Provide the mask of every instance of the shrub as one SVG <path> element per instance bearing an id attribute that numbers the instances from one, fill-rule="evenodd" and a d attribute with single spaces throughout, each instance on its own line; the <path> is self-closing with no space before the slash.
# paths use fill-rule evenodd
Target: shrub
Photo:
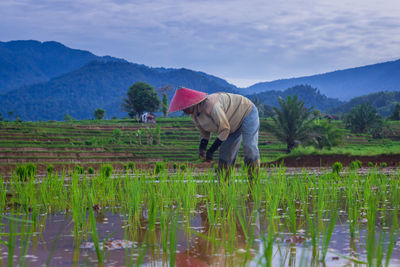
<path id="1" fill-rule="evenodd" d="M 94 174 L 94 168 L 92 167 L 88 167 L 87 171 L 89 175 L 90 174 Z"/>
<path id="2" fill-rule="evenodd" d="M 387 163 L 386 162 L 382 162 L 381 165 L 382 169 L 383 168 L 387 167 Z"/>
<path id="3" fill-rule="evenodd" d="M 165 169 L 165 163 L 163 162 L 156 162 L 154 170 L 155 173 L 157 174 L 161 172 Z"/>
<path id="4" fill-rule="evenodd" d="M 113 171 L 113 168 L 111 164 L 103 164 L 105 165 L 101 165 L 100 169 L 100 173 L 105 176 L 108 177 L 110 177 Z"/>
<path id="5" fill-rule="evenodd" d="M 335 162 L 332 166 L 332 172 L 337 174 L 338 176 L 343 169 L 343 166 L 341 162 Z"/>
<path id="6" fill-rule="evenodd" d="M 122 131 L 120 129 L 116 128 L 112 131 L 113 143 L 116 144 L 120 143 L 120 140 L 122 136 Z"/>
<path id="7" fill-rule="evenodd" d="M 358 169 L 362 167 L 362 162 L 358 160 L 354 160 L 356 161 L 352 161 L 350 164 L 350 169 L 354 170 Z"/>
<path id="8" fill-rule="evenodd" d="M 178 164 L 177 163 L 173 163 L 173 166 L 172 166 L 175 171 L 178 167 Z"/>
<path id="9" fill-rule="evenodd" d="M 47 165 L 47 169 L 45 170 L 47 170 L 47 174 L 50 175 L 54 172 L 54 167 L 51 163 L 48 167 Z"/>

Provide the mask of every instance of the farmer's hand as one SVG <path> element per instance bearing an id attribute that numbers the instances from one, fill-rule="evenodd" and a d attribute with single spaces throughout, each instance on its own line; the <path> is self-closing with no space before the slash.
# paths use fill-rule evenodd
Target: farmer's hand
<path id="1" fill-rule="evenodd" d="M 204 159 L 205 159 L 206 155 L 206 154 L 205 150 L 199 150 L 199 158 Z"/>

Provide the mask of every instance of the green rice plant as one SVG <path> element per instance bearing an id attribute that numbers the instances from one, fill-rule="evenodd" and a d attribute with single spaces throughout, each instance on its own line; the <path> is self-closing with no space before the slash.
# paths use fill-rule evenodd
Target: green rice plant
<path id="1" fill-rule="evenodd" d="M 387 167 L 387 163 L 386 162 L 382 162 L 381 165 L 382 168 L 386 168 Z"/>
<path id="2" fill-rule="evenodd" d="M 172 166 L 175 171 L 178 167 L 178 165 L 175 161 Z"/>
<path id="3" fill-rule="evenodd" d="M 34 231 L 34 225 L 33 221 L 28 220 L 26 219 L 27 220 L 22 220 L 20 226 L 20 231 L 19 236 L 20 236 L 19 240 L 20 244 L 19 266 L 25 266 L 25 262 L 26 258 L 25 255 L 27 255 L 29 247 L 30 242 Z"/>
<path id="4" fill-rule="evenodd" d="M 104 164 L 100 166 L 100 174 L 103 175 L 108 178 L 109 177 L 110 177 L 113 171 L 113 166 L 110 164 Z"/>
<path id="5" fill-rule="evenodd" d="M 3 178 L 0 174 L 0 210 L 2 213 L 4 209 L 6 204 L 7 196 L 7 187 L 4 180 L 3 179 Z"/>
<path id="6" fill-rule="evenodd" d="M 269 220 L 267 236 L 266 239 L 264 235 L 263 234 L 262 239 L 264 250 L 262 256 L 259 261 L 258 264 L 262 264 L 264 266 L 272 267 L 273 251 L 273 245 L 277 235 L 276 236 L 275 228 L 276 230 L 275 222 L 276 212 L 280 201 L 279 198 L 274 198 L 271 204 L 269 212 Z M 265 260 L 265 262 L 261 262 L 261 260 Z"/>
<path id="7" fill-rule="evenodd" d="M 368 167 L 372 168 L 373 166 L 374 168 L 374 165 L 370 160 L 368 163 Z"/>
<path id="8" fill-rule="evenodd" d="M 343 166 L 341 162 L 335 162 L 332 166 L 332 173 L 337 174 L 335 175 L 340 175 L 340 174 L 343 170 Z"/>
<path id="9" fill-rule="evenodd" d="M 50 164 L 51 165 L 48 165 L 46 169 L 47 171 L 47 175 L 49 176 L 53 174 L 54 170 L 54 165 Z"/>
<path id="10" fill-rule="evenodd" d="M 27 175 L 27 171 L 25 167 L 26 166 L 18 166 L 16 169 L 16 174 L 19 176 L 20 180 L 26 180 Z"/>
<path id="11" fill-rule="evenodd" d="M 163 171 L 165 170 L 165 164 L 166 163 L 160 161 L 156 162 L 154 169 L 154 173 L 157 174 L 158 174 Z"/>
<path id="12" fill-rule="evenodd" d="M 180 168 L 181 171 L 185 171 L 187 169 L 187 165 L 185 164 L 180 164 L 179 168 Z"/>
<path id="13" fill-rule="evenodd" d="M 79 174 L 84 174 L 85 171 L 83 166 L 77 165 L 76 165 L 74 169 L 75 172 Z"/>
<path id="14" fill-rule="evenodd" d="M 26 167 L 27 175 L 29 177 L 33 179 L 34 178 L 36 173 L 37 167 L 34 163 L 28 163 L 24 166 Z"/>
<path id="15" fill-rule="evenodd" d="M 8 249 L 7 253 L 8 257 L 7 260 L 9 267 L 15 266 L 13 264 L 13 260 L 15 252 L 17 240 L 17 236 L 20 236 L 20 245 L 19 262 L 19 266 L 25 266 L 25 255 L 27 254 L 31 237 L 33 233 L 32 221 L 9 216 L 5 216 L 0 214 L 0 218 L 7 219 L 8 221 L 8 225 L 9 233 L 4 234 L 0 233 L 0 236 L 4 235 L 9 237 L 7 241 L 0 239 L 0 244 L 6 245 Z M 21 232 L 19 234 L 17 231 L 18 227 L 18 223 L 21 223 L 20 228 Z M 29 230 L 26 232 L 27 227 Z"/>
<path id="16" fill-rule="evenodd" d="M 90 174 L 94 174 L 94 168 L 90 166 L 89 166 L 87 170 L 87 173 Z"/>
<path id="17" fill-rule="evenodd" d="M 134 162 L 128 162 L 128 169 L 133 170 L 131 171 L 135 170 L 135 166 Z"/>
<path id="18" fill-rule="evenodd" d="M 322 244 L 321 255 L 320 261 L 324 263 L 326 256 L 332 236 L 334 228 L 336 224 L 338 218 L 338 214 L 339 210 L 337 206 L 338 201 L 337 196 L 338 198 L 338 193 L 336 188 L 333 185 L 330 191 L 330 195 L 332 198 L 331 202 L 332 204 L 330 207 L 330 213 L 328 219 L 329 221 L 323 232 L 322 240 Z"/>
<path id="19" fill-rule="evenodd" d="M 170 221 L 169 248 L 169 266 L 175 266 L 176 257 L 177 239 L 178 219 L 178 215 L 176 214 L 172 214 L 172 217 Z"/>
<path id="20" fill-rule="evenodd" d="M 16 173 L 19 177 L 21 181 L 25 181 L 29 178 L 32 178 L 32 180 L 35 176 L 37 167 L 36 166 L 34 163 L 28 163 L 17 167 L 16 169 Z"/>
<path id="21" fill-rule="evenodd" d="M 377 207 L 378 201 L 375 194 L 371 192 L 366 200 L 367 206 L 367 238 L 366 243 L 367 257 L 367 261 L 369 266 L 374 266 L 376 262 L 376 225 Z"/>
<path id="22" fill-rule="evenodd" d="M 346 196 L 346 201 L 348 216 L 348 222 L 350 234 L 350 238 L 354 238 L 359 225 L 359 219 L 361 215 L 361 199 L 359 188 L 360 187 L 359 182 L 359 177 L 354 175 L 349 175 L 349 178 L 345 180 L 345 186 L 344 188 Z"/>
<path id="23" fill-rule="evenodd" d="M 84 181 L 86 180 L 82 178 L 82 182 L 80 182 L 80 178 L 78 174 L 74 173 L 72 177 L 72 181 L 70 194 L 71 208 L 74 225 L 74 237 L 79 240 L 81 236 L 81 232 L 86 224 L 86 209 L 88 206 L 87 204 L 88 186 Z"/>
<path id="24" fill-rule="evenodd" d="M 362 162 L 358 160 L 354 160 L 356 161 L 352 161 L 350 164 L 350 169 L 352 170 L 356 170 L 361 168 L 362 166 Z"/>
<path id="25" fill-rule="evenodd" d="M 385 264 L 386 267 L 389 266 L 390 262 L 391 256 L 395 247 L 396 247 L 396 242 L 399 235 L 398 224 L 398 209 L 394 209 L 392 216 L 392 220 L 391 229 L 389 236 L 389 243 L 387 247 L 386 255 Z"/>
<path id="26" fill-rule="evenodd" d="M 100 246 L 98 234 L 96 225 L 96 221 L 93 209 L 92 206 L 93 208 L 92 196 L 90 196 L 89 199 L 88 203 L 89 217 L 89 221 L 91 229 L 91 236 L 94 244 L 97 257 L 98 261 L 100 264 L 104 262 L 104 243 L 103 246 L 103 252 L 101 251 Z"/>

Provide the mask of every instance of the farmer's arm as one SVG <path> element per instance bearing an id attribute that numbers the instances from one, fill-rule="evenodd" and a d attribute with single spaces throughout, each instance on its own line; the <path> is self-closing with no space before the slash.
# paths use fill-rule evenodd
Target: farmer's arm
<path id="1" fill-rule="evenodd" d="M 216 125 L 217 125 L 217 133 L 218 137 L 207 151 L 206 156 L 206 160 L 208 161 L 212 161 L 214 152 L 218 149 L 222 142 L 226 140 L 229 135 L 230 131 L 230 125 L 226 117 L 225 113 L 222 109 L 219 104 L 216 104 L 213 109 L 211 113 L 211 117 Z"/>
<path id="2" fill-rule="evenodd" d="M 207 131 L 206 131 L 201 127 L 200 126 L 195 119 L 192 118 L 196 126 L 199 130 L 201 134 L 201 139 L 199 147 L 199 157 L 201 158 L 205 158 L 205 153 L 209 139 L 210 139 L 211 133 Z"/>

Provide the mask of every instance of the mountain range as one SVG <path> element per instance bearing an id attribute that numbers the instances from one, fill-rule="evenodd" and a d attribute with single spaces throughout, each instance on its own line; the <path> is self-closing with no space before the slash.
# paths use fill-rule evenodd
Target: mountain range
<path id="1" fill-rule="evenodd" d="M 281 80 L 256 84 L 247 88 L 239 88 L 218 77 L 201 72 L 187 69 L 153 68 L 109 56 L 100 57 L 86 51 L 69 48 L 57 42 L 20 41 L 0 42 L 0 112 L 4 117 L 17 115 L 23 120 L 62 120 L 66 114 L 78 119 L 84 119 L 93 118 L 94 110 L 98 108 L 106 109 L 106 117 L 123 117 L 128 115 L 120 110 L 121 99 L 125 96 L 129 86 L 138 81 L 147 82 L 157 89 L 163 87 L 175 88 L 182 86 L 210 93 L 221 91 L 237 93 L 247 95 L 251 98 L 257 97 L 260 101 L 266 104 L 274 105 L 277 97 L 295 93 L 309 105 L 313 106 L 317 103 L 319 109 L 326 110 L 343 105 L 341 101 L 349 98 L 383 90 L 400 90 L 400 60 L 362 67 L 305 77 Z M 173 94 L 172 90 L 168 92 L 169 100 Z"/>
<path id="2" fill-rule="evenodd" d="M 244 89 L 245 92 L 249 94 L 272 90 L 283 90 L 298 85 L 309 85 L 318 89 L 323 94 L 329 97 L 337 98 L 341 100 L 349 100 L 352 98 L 380 91 L 400 91 L 400 60 L 396 60 L 382 63 L 330 72 L 328 73 L 289 79 L 282 79 L 274 81 L 258 83 Z"/>

